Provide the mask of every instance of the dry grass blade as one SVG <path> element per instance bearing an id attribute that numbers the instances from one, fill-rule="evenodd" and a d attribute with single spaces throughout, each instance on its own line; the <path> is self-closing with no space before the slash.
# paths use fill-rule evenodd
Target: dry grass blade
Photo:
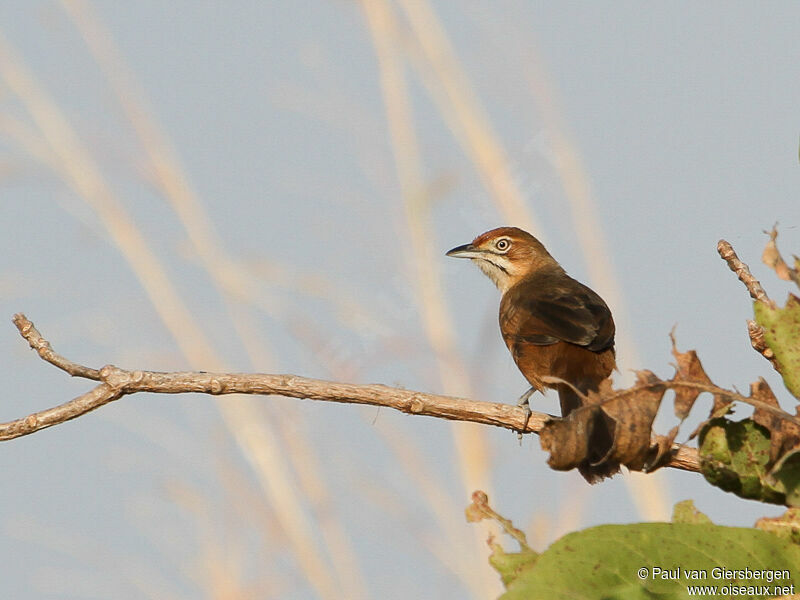
<path id="1" fill-rule="evenodd" d="M 426 196 L 418 145 L 416 140 L 409 96 L 398 49 L 392 40 L 396 37 L 388 4 L 382 1 L 363 3 L 378 56 L 384 101 L 398 176 L 403 193 L 410 239 L 406 246 L 412 249 L 413 254 L 410 258 L 414 273 L 414 288 L 417 292 L 417 306 L 422 316 L 425 332 L 435 356 L 443 389 L 450 395 L 469 395 L 468 373 L 459 354 L 451 317 L 446 305 L 437 266 L 440 253 L 429 213 L 430 198 Z M 480 483 L 485 486 L 488 469 L 486 462 L 486 442 L 478 432 L 470 432 L 467 439 L 457 440 L 460 454 L 465 462 L 465 488 L 469 494 Z"/>
<path id="2" fill-rule="evenodd" d="M 426 336 L 435 355 L 440 379 L 446 394 L 469 395 L 468 373 L 459 354 L 450 313 L 447 308 L 437 267 L 439 254 L 429 212 L 430 200 L 424 180 L 419 148 L 415 133 L 410 97 L 408 91 L 400 49 L 396 42 L 398 34 L 395 18 L 387 1 L 362 2 L 378 59 L 381 86 L 396 168 L 402 191 L 410 239 L 406 246 L 411 249 L 418 309 L 422 316 Z M 460 462 L 462 480 L 466 494 L 478 486 L 486 487 L 489 482 L 488 448 L 484 432 L 474 425 L 454 427 L 453 433 Z M 483 581 L 482 596 L 497 592 L 496 582 Z M 477 553 L 470 558 L 477 560 Z"/>
<path id="3" fill-rule="evenodd" d="M 180 298 L 160 262 L 113 192 L 86 148 L 59 107 L 38 83 L 16 55 L 6 40 L 0 35 L 0 76 L 23 103 L 43 137 L 49 145 L 56 160 L 53 166 L 71 188 L 93 208 L 131 266 L 159 314 L 186 356 L 194 363 L 210 365 L 213 353 L 203 333 L 192 321 L 184 304 Z"/>
<path id="4" fill-rule="evenodd" d="M 181 166 L 176 153 L 154 119 L 140 87 L 120 56 L 113 39 L 85 2 L 81 0 L 63 0 L 62 4 L 83 36 L 92 54 L 102 69 L 124 112 L 127 116 L 145 151 L 156 184 L 183 224 L 202 263 L 220 289 L 228 307 L 237 332 L 243 340 L 254 364 L 265 364 L 255 359 L 255 352 L 264 355 L 264 343 L 253 339 L 249 329 L 241 322 L 241 311 L 235 310 L 233 299 L 247 299 L 275 314 L 275 302 L 265 297 L 255 282 L 255 278 L 230 257 L 216 233 L 206 212 Z M 337 548 L 329 554 L 344 585 L 342 589 L 349 597 L 358 598 L 364 597 L 363 580 L 347 536 L 340 531 L 336 534 L 323 524 L 323 532 L 328 531 L 327 539 Z M 297 507 L 301 504 L 289 481 L 275 489 L 283 490 L 281 497 L 287 497 L 277 505 L 288 511 L 284 516 L 300 531 L 310 532 L 311 528 Z M 260 480 L 274 483 L 280 475 L 289 476 L 289 472 L 276 465 L 274 470 L 259 473 Z M 319 472 L 308 474 L 296 471 L 299 482 L 324 481 Z M 251 464 L 260 468 L 273 467 L 268 462 L 250 460 Z M 287 458 L 285 454 L 272 452 L 270 456 L 279 463 Z M 250 437 L 250 443 L 257 443 L 259 438 L 267 445 L 272 444 L 264 437 Z M 263 454 L 263 450 L 250 447 L 242 450 Z M 265 428 L 261 433 L 265 436 L 274 434 Z M 280 428 L 284 424 L 279 417 L 275 423 Z M 305 461 L 306 468 L 316 463 Z M 301 552 L 308 555 L 308 547 Z M 324 522 L 331 525 L 330 518 Z"/>
<path id="5" fill-rule="evenodd" d="M 155 182 L 176 213 L 185 228 L 201 262 L 222 292 L 228 306 L 232 321 L 250 354 L 253 364 L 266 364 L 255 359 L 256 349 L 263 355 L 263 342 L 252 339 L 251 329 L 241 324 L 241 311 L 234 310 L 233 299 L 248 299 L 255 305 L 275 314 L 275 302 L 263 295 L 254 277 L 229 256 L 180 164 L 177 155 L 156 123 L 140 89 L 119 55 L 113 40 L 85 3 L 78 0 L 63 0 L 63 4 L 101 67 L 141 143 L 146 153 Z M 364 597 L 363 579 L 346 535 L 341 532 L 326 536 L 337 549 L 329 553 L 334 564 L 344 561 L 336 570 L 342 574 L 345 593 L 352 598 Z M 319 472 L 306 476 L 298 472 L 299 481 L 324 481 Z M 296 499 L 278 505 L 296 512 L 293 507 L 300 503 Z M 281 471 L 264 473 L 266 479 L 274 481 Z M 300 521 L 295 516 L 286 516 L 297 525 Z M 277 460 L 284 460 L 285 455 L 271 455 Z M 282 426 L 280 417 L 275 425 Z M 286 490 L 292 487 L 287 485 L 280 488 Z M 267 463 L 250 462 L 263 466 Z M 316 463 L 306 462 L 306 467 Z M 309 440 L 306 446 L 313 447 Z"/>
<path id="6" fill-rule="evenodd" d="M 414 30 L 425 59 L 420 71 L 439 106 L 441 114 L 448 121 L 482 174 L 491 173 L 497 185 L 487 185 L 500 211 L 509 222 L 531 229 L 542 237 L 532 213 L 525 205 L 523 197 L 510 176 L 507 157 L 482 110 L 461 69 L 446 35 L 430 5 L 426 2 L 403 1 L 402 5 Z M 544 78 L 538 75 L 535 79 L 538 101 L 555 133 L 560 172 L 585 258 L 589 266 L 593 281 L 603 283 L 604 293 L 618 316 L 626 313 L 620 289 L 608 258 L 609 254 L 589 191 L 588 183 L 577 156 L 563 131 Z M 662 499 L 666 496 L 657 476 L 648 478 L 632 496 L 640 513 L 648 519 L 662 520 L 668 517 L 670 509 Z M 623 332 L 619 337 L 619 346 L 625 349 L 626 358 L 633 364 L 637 363 L 635 346 L 631 338 Z M 436 77 L 426 77 L 431 70 Z"/>
<path id="7" fill-rule="evenodd" d="M 50 164 L 54 161 L 47 144 L 40 137 L 35 130 L 22 121 L 14 118 L 8 114 L 0 113 L 0 132 L 7 138 L 14 141 L 29 155 L 44 164 Z"/>
<path id="8" fill-rule="evenodd" d="M 470 530 L 465 531 L 462 517 L 453 508 L 457 502 L 442 483 L 441 478 L 426 465 L 430 462 L 413 443 L 409 443 L 398 431 L 384 431 L 383 436 L 401 466 L 415 485 L 418 492 L 433 516 L 437 527 L 435 531 L 425 532 L 423 538 L 426 544 L 443 566 L 458 576 L 460 582 L 470 589 L 476 597 L 486 597 L 480 595 L 487 586 L 484 576 L 484 571 L 480 566 L 485 559 L 485 552 L 482 558 L 479 552 L 472 552 L 472 546 L 468 544 L 474 532 Z"/>
<path id="9" fill-rule="evenodd" d="M 55 158 L 52 166 L 74 191 L 91 206 L 133 270 L 166 328 L 190 363 L 198 368 L 206 368 L 222 363 L 176 289 L 162 264 L 106 181 L 92 156 L 57 105 L 14 53 L 7 41 L 0 37 L 0 76 L 21 101 L 50 147 Z M 296 493 L 280 502 L 278 491 L 294 489 L 289 481 L 278 487 L 278 479 L 284 472 L 282 467 L 260 462 L 259 466 L 274 466 L 278 470 L 270 474 L 258 473 L 267 489 L 276 494 L 273 498 L 277 504 L 287 510 L 286 521 L 295 556 L 307 575 L 310 583 L 323 598 L 336 598 L 340 595 L 329 568 L 315 546 L 315 540 Z M 236 406 L 229 403 L 217 403 L 228 428 L 247 453 L 261 451 L 246 447 L 260 439 L 245 425 L 259 416 L 244 402 Z M 278 453 L 271 455 L 279 461 L 283 457 Z M 261 435 L 268 435 L 265 429 L 261 428 Z"/>
<path id="10" fill-rule="evenodd" d="M 498 205 L 506 221 L 528 230 L 540 231 L 532 212 L 526 205 L 509 168 L 509 160 L 463 70 L 443 28 L 428 0 L 400 0 L 400 4 L 408 19 L 425 61 L 413 62 L 438 106 L 441 114 L 478 170 L 484 185 Z"/>
<path id="11" fill-rule="evenodd" d="M 581 161 L 580 154 L 567 132 L 567 128 L 560 110 L 554 87 L 535 49 L 528 53 L 532 70 L 531 80 L 533 96 L 549 134 L 555 159 L 553 163 L 557 171 L 567 200 L 574 229 L 592 282 L 598 285 L 619 323 L 629 322 L 625 298 L 618 278 L 613 267 L 613 262 L 586 171 Z M 671 509 L 664 500 L 667 496 L 663 480 L 657 475 L 644 479 L 640 477 L 626 478 L 630 496 L 642 517 L 651 520 L 667 520 Z M 632 336 L 623 328 L 617 332 L 617 346 L 620 351 L 618 360 L 629 365 L 639 364 L 639 354 Z"/>
<path id="12" fill-rule="evenodd" d="M 212 221 L 185 172 L 178 155 L 157 121 L 142 89 L 120 55 L 112 37 L 84 0 L 61 0 L 62 5 L 75 24 L 102 71 L 139 140 L 147 158 L 150 177 L 173 209 L 184 227 L 195 252 L 215 283 L 227 296 L 246 301 L 273 316 L 286 310 L 276 299 L 265 293 L 253 271 L 231 257 L 214 228 Z M 318 280 L 311 286 L 303 278 L 287 273 L 273 264 L 270 273 L 280 273 L 283 283 L 311 296 L 315 293 L 337 306 L 339 315 L 369 323 L 373 327 L 378 327 L 375 316 L 353 298 L 345 296 L 326 280 L 323 292 L 319 292 Z"/>

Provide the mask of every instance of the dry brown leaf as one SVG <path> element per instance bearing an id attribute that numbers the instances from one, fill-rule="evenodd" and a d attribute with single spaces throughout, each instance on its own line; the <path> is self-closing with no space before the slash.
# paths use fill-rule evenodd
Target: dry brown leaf
<path id="1" fill-rule="evenodd" d="M 683 382 L 700 384 L 712 386 L 713 383 L 705 371 L 696 351 L 681 352 L 677 350 L 674 334 L 670 334 L 673 345 L 672 352 L 676 360 L 676 371 L 669 383 L 679 383 Z M 688 387 L 683 387 L 679 385 L 674 387 L 675 392 L 674 409 L 675 415 L 683 421 L 688 415 L 698 397 L 704 391 Z M 694 439 L 705 424 L 710 420 L 728 413 L 732 404 L 732 400 L 721 394 L 714 394 L 712 407 L 708 418 L 704 421 L 690 434 L 688 439 Z"/>
<path id="2" fill-rule="evenodd" d="M 618 462 L 625 465 L 632 470 L 642 470 L 651 451 L 652 424 L 657 413 L 666 388 L 658 377 L 649 370 L 636 371 L 637 383 L 632 388 L 618 392 L 602 401 L 602 410 L 616 422 L 615 435 L 612 447 L 602 462 Z"/>
<path id="3" fill-rule="evenodd" d="M 683 381 L 706 384 L 713 384 L 704 370 L 695 350 L 691 350 L 687 352 L 679 352 L 676 346 L 675 335 L 671 332 L 670 337 L 672 341 L 672 353 L 676 360 L 675 371 L 672 381 Z M 675 389 L 674 409 L 675 415 L 683 421 L 689 414 L 697 398 L 702 391 L 686 387 L 679 387 Z M 717 399 L 715 397 L 715 406 Z"/>
<path id="4" fill-rule="evenodd" d="M 793 281 L 800 287 L 800 260 L 794 255 L 794 268 L 790 267 L 785 261 L 777 248 L 776 241 L 778 234 L 777 229 L 774 227 L 769 233 L 770 239 L 766 245 L 762 254 L 762 261 L 768 266 L 773 269 L 778 277 L 787 281 Z"/>
<path id="5" fill-rule="evenodd" d="M 603 466 L 607 467 L 599 478 L 612 474 L 617 471 L 619 464 L 624 464 L 632 470 L 642 470 L 645 464 L 652 463 L 653 452 L 651 441 L 652 424 L 666 389 L 661 379 L 649 371 L 639 371 L 636 385 L 626 390 L 613 390 L 609 382 L 604 382 L 599 391 L 589 392 L 587 405 L 570 413 L 566 418 L 553 420 L 547 423 L 539 435 L 542 448 L 550 453 L 548 464 L 558 470 Z"/>
<path id="6" fill-rule="evenodd" d="M 676 360 L 676 372 L 670 382 L 685 382 L 709 385 L 714 385 L 705 371 L 699 358 L 694 350 L 686 352 L 678 352 L 676 345 L 674 335 L 670 334 L 673 346 L 672 353 Z M 693 388 L 676 386 L 675 391 L 675 415 L 683 420 L 687 417 L 699 395 L 704 392 Z M 714 394 L 712 407 L 709 419 L 726 414 L 733 400 L 718 394 Z M 688 439 L 693 439 L 697 433 L 697 429 Z"/>
<path id="7" fill-rule="evenodd" d="M 590 438 L 594 422 L 599 410 L 596 406 L 585 406 L 571 412 L 566 418 L 554 419 L 547 422 L 540 433 L 540 442 L 542 449 L 550 453 L 547 464 L 552 468 L 558 470 L 570 470 L 585 462 L 589 456 L 590 446 Z"/>
<path id="8" fill-rule="evenodd" d="M 770 463 L 774 463 L 777 459 L 788 451 L 800 445 L 800 426 L 765 409 L 757 407 L 753 414 L 753 420 L 770 431 Z M 750 385 L 751 393 L 750 398 L 776 408 L 780 408 L 779 404 L 769 385 L 762 377 Z"/>

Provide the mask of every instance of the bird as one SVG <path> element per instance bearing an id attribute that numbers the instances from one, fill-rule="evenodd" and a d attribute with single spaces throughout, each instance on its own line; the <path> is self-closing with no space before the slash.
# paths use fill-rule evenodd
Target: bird
<path id="1" fill-rule="evenodd" d="M 470 243 L 453 248 L 447 252 L 446 256 L 470 259 L 491 279 L 502 294 L 499 310 L 499 322 L 501 335 L 515 363 L 531 387 L 518 401 L 530 415 L 529 398 L 536 391 L 543 392 L 548 388 L 558 390 L 562 418 L 584 405 L 584 400 L 569 384 L 546 381 L 543 377 L 554 377 L 569 383 L 584 395 L 597 390 L 616 368 L 615 343 L 615 326 L 612 314 L 605 301 L 593 290 L 569 276 L 538 239 L 524 230 L 514 227 L 500 227 L 481 234 Z M 578 468 L 584 478 L 593 483 L 618 472 L 618 465 L 608 462 L 600 464 L 613 444 L 614 423 L 598 409 L 590 420 L 589 443 L 590 455 Z"/>

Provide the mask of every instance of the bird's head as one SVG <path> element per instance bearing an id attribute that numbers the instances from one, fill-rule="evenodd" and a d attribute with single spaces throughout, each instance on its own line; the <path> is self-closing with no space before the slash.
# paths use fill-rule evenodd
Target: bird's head
<path id="1" fill-rule="evenodd" d="M 518 228 L 512 227 L 501 227 L 484 233 L 475 238 L 471 243 L 453 248 L 446 253 L 447 256 L 471 259 L 496 285 L 503 293 L 526 276 L 546 266 L 560 267 L 540 242 L 532 235 Z"/>

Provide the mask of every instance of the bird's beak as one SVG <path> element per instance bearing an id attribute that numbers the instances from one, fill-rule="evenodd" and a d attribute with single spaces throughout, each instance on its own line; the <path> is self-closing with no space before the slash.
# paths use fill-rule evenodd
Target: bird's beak
<path id="1" fill-rule="evenodd" d="M 447 256 L 462 258 L 475 258 L 479 257 L 483 254 L 481 250 L 477 249 L 471 244 L 466 244 L 454 248 L 450 250 L 446 253 L 446 257 Z"/>

